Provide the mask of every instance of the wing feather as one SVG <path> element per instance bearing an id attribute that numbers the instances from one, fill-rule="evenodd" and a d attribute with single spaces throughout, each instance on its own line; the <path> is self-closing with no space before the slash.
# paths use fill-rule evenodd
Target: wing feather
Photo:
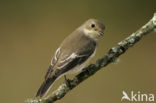
<path id="1" fill-rule="evenodd" d="M 73 53 L 65 58 L 63 60 L 59 61 L 59 65 L 58 63 L 57 66 L 55 70 L 55 75 L 59 75 L 64 73 L 70 70 L 78 65 L 80 65 L 85 62 L 89 57 L 90 59 L 90 56 L 94 53 L 95 49 L 96 48 L 90 48 L 88 49 L 83 49 L 77 52 L 78 53 Z M 52 75 L 51 76 L 52 78 Z"/>
<path id="2" fill-rule="evenodd" d="M 59 59 L 59 57 L 61 53 L 61 48 L 58 48 L 55 53 L 51 61 L 51 63 L 45 76 L 45 80 L 47 80 L 49 76 L 53 71 L 53 68 Z"/>

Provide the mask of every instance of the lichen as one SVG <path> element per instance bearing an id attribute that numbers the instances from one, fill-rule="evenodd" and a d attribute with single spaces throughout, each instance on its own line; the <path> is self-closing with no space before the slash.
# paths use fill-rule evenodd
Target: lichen
<path id="1" fill-rule="evenodd" d="M 115 47 L 113 47 L 112 50 L 113 52 L 117 52 L 118 49 Z"/>
<path id="2" fill-rule="evenodd" d="M 153 23 L 156 27 L 156 14 L 155 12 L 153 19 L 152 18 L 153 22 Z"/>
<path id="3" fill-rule="evenodd" d="M 30 99 L 25 100 L 26 103 L 39 103 L 41 101 Z"/>
<path id="4" fill-rule="evenodd" d="M 130 41 L 129 42 L 132 44 L 136 41 L 134 40 L 136 39 L 132 38 L 128 40 Z"/>
<path id="5" fill-rule="evenodd" d="M 120 59 L 116 57 L 115 58 L 114 57 L 112 62 L 115 64 L 119 63 L 120 61 Z"/>

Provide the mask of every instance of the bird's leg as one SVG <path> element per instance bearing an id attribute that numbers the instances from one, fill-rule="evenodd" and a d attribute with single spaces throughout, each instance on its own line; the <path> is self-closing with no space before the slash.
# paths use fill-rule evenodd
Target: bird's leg
<path id="1" fill-rule="evenodd" d="M 71 79 L 67 79 L 65 74 L 64 76 L 65 82 L 68 87 L 70 88 L 71 87 L 70 80 Z"/>

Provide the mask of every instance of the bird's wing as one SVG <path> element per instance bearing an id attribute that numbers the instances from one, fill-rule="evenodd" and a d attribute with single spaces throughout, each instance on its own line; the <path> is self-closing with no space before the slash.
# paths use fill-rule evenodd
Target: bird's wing
<path id="1" fill-rule="evenodd" d="M 53 70 L 53 68 L 59 59 L 61 53 L 60 48 L 58 48 L 55 53 L 51 61 L 51 63 L 45 76 L 45 80 L 46 80 Z"/>
<path id="2" fill-rule="evenodd" d="M 55 53 L 52 59 L 51 63 L 45 76 L 45 80 L 44 81 L 38 90 L 37 94 L 36 95 L 37 98 L 38 96 L 42 97 L 46 94 L 48 90 L 51 85 L 56 79 L 55 77 L 51 78 L 49 78 L 49 77 L 53 71 L 54 66 L 56 65 L 59 59 L 61 53 L 60 48 L 58 48 Z"/>
<path id="3" fill-rule="evenodd" d="M 62 57 L 60 61 L 59 58 L 60 60 L 61 48 L 58 48 L 55 53 L 52 59 L 51 63 L 45 76 L 45 80 L 47 80 L 47 79 L 52 77 L 55 73 L 56 74 L 58 75 L 68 71 L 69 70 L 76 66 L 81 64 L 89 58 L 93 53 L 95 49 L 95 47 L 91 47 L 93 48 L 84 49 L 80 49 L 79 51 L 71 53 L 72 54 L 66 55 L 63 59 Z M 56 64 L 55 70 L 54 72 L 54 67 Z"/>
<path id="4" fill-rule="evenodd" d="M 88 48 L 81 49 L 76 52 L 74 52 L 64 58 L 60 60 L 55 69 L 54 73 L 51 74 L 51 76 L 52 78 L 54 74 L 55 75 L 59 76 L 64 73 L 70 70 L 78 65 L 80 65 L 85 62 L 89 57 L 90 59 L 90 56 L 94 53 L 95 49 L 95 47 L 90 48 L 92 47 Z"/>

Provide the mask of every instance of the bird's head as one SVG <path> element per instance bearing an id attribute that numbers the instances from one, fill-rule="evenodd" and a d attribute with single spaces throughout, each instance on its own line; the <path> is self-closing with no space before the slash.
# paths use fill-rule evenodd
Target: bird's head
<path id="1" fill-rule="evenodd" d="M 102 36 L 104 33 L 105 26 L 104 25 L 102 22 L 96 19 L 90 19 L 86 21 L 82 26 L 83 31 L 85 35 L 91 38 L 96 39 L 100 36 Z"/>

